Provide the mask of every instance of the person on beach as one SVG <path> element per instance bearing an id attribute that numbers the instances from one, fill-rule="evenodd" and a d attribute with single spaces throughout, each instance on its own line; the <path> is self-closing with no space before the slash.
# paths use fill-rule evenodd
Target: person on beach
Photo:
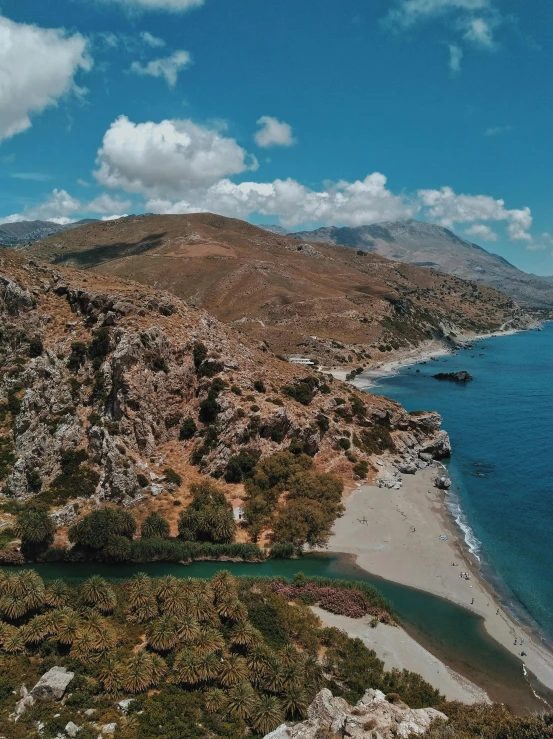
<path id="1" fill-rule="evenodd" d="M 474 598 L 472 598 L 471 603 L 472 606 L 474 603 Z"/>

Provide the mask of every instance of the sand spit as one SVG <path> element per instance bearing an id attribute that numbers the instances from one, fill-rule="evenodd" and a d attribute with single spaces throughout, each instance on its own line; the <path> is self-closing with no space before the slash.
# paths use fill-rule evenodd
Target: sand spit
<path id="1" fill-rule="evenodd" d="M 515 620 L 504 608 L 490 585 L 480 576 L 478 563 L 468 552 L 444 502 L 445 494 L 433 487 L 437 468 L 428 468 L 413 475 L 402 475 L 403 485 L 397 491 L 365 485 L 354 490 L 345 501 L 346 513 L 337 520 L 328 547 L 331 551 L 355 555 L 357 565 L 375 575 L 440 596 L 482 615 L 487 632 L 505 648 L 520 659 L 522 671 L 524 665 L 544 685 L 553 690 L 553 654 L 545 644 L 541 644 L 535 634 Z M 459 577 L 461 572 L 469 572 L 470 580 Z"/>

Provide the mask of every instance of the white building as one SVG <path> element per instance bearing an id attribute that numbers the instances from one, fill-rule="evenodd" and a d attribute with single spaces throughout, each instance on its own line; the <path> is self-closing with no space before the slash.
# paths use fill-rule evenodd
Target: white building
<path id="1" fill-rule="evenodd" d="M 289 357 L 289 362 L 294 364 L 303 365 L 314 366 L 316 362 L 314 362 L 308 358 L 302 357 Z"/>
<path id="2" fill-rule="evenodd" d="M 244 522 L 246 521 L 246 517 L 242 505 L 235 505 L 237 506 L 233 506 L 233 516 L 235 521 L 240 522 Z"/>

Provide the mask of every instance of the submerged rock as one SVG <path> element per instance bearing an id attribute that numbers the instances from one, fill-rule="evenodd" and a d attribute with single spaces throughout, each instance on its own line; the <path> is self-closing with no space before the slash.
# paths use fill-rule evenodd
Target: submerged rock
<path id="1" fill-rule="evenodd" d="M 424 734 L 435 720 L 448 721 L 447 717 L 442 713 L 432 708 L 420 709 L 411 709 L 394 694 L 387 696 L 379 690 L 367 690 L 355 707 L 350 706 L 343 698 L 333 697 L 329 689 L 323 689 L 317 695 L 308 710 L 308 720 L 295 724 L 283 724 L 266 736 L 266 739 L 315 739 L 321 736 L 334 735 L 354 739 L 394 739 L 398 737 L 405 739 L 411 736 Z"/>

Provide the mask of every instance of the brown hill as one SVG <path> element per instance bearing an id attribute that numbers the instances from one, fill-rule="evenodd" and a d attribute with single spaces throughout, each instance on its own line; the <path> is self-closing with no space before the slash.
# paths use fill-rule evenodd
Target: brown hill
<path id="1" fill-rule="evenodd" d="M 161 509 L 174 526 L 181 504 L 189 499 L 186 490 L 167 469 L 173 470 L 188 484 L 208 473 L 222 478 L 228 471 L 230 461 L 242 453 L 262 458 L 289 448 L 310 454 L 319 470 L 331 471 L 351 484 L 353 465 L 365 460 L 371 477 L 377 473 L 372 459 L 379 454 L 398 464 L 424 450 L 438 457 L 448 453 L 447 435 L 439 431 L 440 420 L 436 413 L 411 416 L 391 400 L 362 393 L 335 380 L 280 360 L 199 309 L 189 307 L 172 295 L 114 277 L 29 262 L 8 249 L 0 253 L 0 489 L 13 503 L 38 495 L 62 527 L 102 502 L 114 502 L 144 510 Z M 225 485 L 229 498 L 244 496 L 242 483 Z"/>
<path id="2" fill-rule="evenodd" d="M 394 349 L 415 345 L 427 339 L 495 330 L 521 321 L 521 312 L 513 301 L 490 288 L 436 272 L 385 259 L 378 255 L 327 244 L 308 245 L 261 229 L 241 221 L 208 214 L 156 216 L 134 216 L 110 222 L 96 222 L 71 231 L 60 233 L 22 249 L 23 254 L 52 262 L 114 275 L 168 290 L 258 340 L 276 354 L 306 354 L 324 364 L 341 364 L 349 361 L 366 362 L 367 358 L 381 359 Z"/>

